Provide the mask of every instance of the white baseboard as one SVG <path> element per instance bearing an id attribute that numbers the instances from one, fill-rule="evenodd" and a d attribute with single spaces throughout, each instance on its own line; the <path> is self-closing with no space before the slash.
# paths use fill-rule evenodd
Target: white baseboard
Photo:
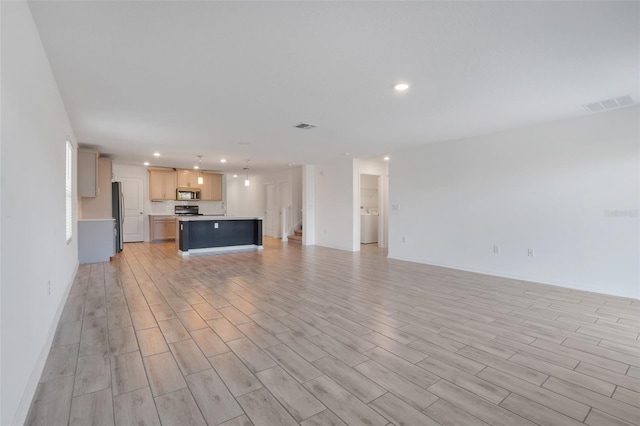
<path id="1" fill-rule="evenodd" d="M 50 326 L 47 338 L 41 350 L 19 403 L 18 407 L 11 424 L 16 425 L 20 425 L 24 424 L 38 385 L 41 376 L 45 366 L 57 328 L 59 322 L 70 291 L 78 270 L 79 264 L 77 261 L 73 272 L 65 290 Z"/>
<path id="2" fill-rule="evenodd" d="M 548 285 L 567 289 L 576 290 L 618 297 L 636 299 L 638 299 L 630 295 L 611 293 L 610 289 L 602 287 L 586 287 L 577 283 L 560 279 L 532 277 L 513 274 L 507 274 L 490 270 L 471 268 L 464 266 L 446 264 L 424 260 L 400 257 L 388 256 L 389 259 L 404 261 L 440 267 L 456 270 L 475 273 L 533 283 Z"/>
<path id="3" fill-rule="evenodd" d="M 320 244 L 316 243 L 312 245 L 314 245 L 319 247 L 323 247 L 328 248 L 339 250 L 351 252 L 354 252 L 353 248 L 347 248 L 339 246 L 332 245 L 326 244 Z"/>

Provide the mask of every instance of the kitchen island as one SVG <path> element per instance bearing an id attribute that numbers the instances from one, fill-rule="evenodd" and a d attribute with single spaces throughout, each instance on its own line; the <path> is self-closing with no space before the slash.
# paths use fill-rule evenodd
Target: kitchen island
<path id="1" fill-rule="evenodd" d="M 262 238 L 262 217 L 232 217 L 200 215 L 200 216 L 182 216 L 176 218 L 177 230 L 176 249 L 183 255 L 198 253 L 215 252 L 256 248 L 254 249 L 263 249 Z"/>

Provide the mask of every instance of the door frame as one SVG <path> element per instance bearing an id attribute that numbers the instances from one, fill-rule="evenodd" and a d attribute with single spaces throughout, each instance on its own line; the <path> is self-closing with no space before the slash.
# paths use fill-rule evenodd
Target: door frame
<path id="1" fill-rule="evenodd" d="M 277 180 L 276 191 L 276 197 L 278 209 L 278 213 L 277 217 L 278 221 L 276 228 L 278 237 L 282 237 L 284 232 L 288 230 L 292 225 L 292 217 L 291 219 L 292 211 L 290 214 L 287 222 L 285 225 L 286 229 L 281 229 L 283 220 L 282 217 L 282 209 L 287 206 L 283 206 L 283 202 L 287 197 L 292 210 L 293 207 L 293 202 L 292 185 L 290 180 L 287 179 Z M 285 195 L 282 189 L 282 184 L 286 184 L 286 189 L 288 190 L 288 194 Z M 283 241 L 287 241 L 284 238 Z"/>
<path id="2" fill-rule="evenodd" d="M 139 226 L 140 234 L 135 235 L 140 235 L 140 239 L 137 239 L 130 241 L 125 240 L 124 224 L 126 213 L 122 219 L 123 225 L 123 243 L 134 242 L 141 242 L 145 241 L 145 225 L 144 202 L 145 196 L 144 179 L 140 177 L 118 177 L 117 181 L 122 182 L 123 199 L 124 197 L 125 186 L 124 181 L 134 181 L 139 183 L 140 190 L 139 195 L 139 203 L 140 207 L 139 216 Z M 123 210 L 126 210 L 126 203 L 125 205 Z"/>
<path id="3" fill-rule="evenodd" d="M 279 215 L 277 214 L 278 208 L 277 186 L 275 182 L 264 182 L 265 203 L 264 208 L 265 213 L 263 234 L 267 236 L 273 237 L 277 237 L 278 227 L 277 222 L 275 222 L 275 226 L 273 226 L 273 236 L 270 232 L 268 220 L 268 211 L 267 207 L 269 204 L 269 195 L 268 186 L 271 185 L 273 189 L 272 194 L 273 199 L 272 200 L 274 208 L 274 211 L 272 215 L 272 221 L 277 221 L 278 219 Z"/>

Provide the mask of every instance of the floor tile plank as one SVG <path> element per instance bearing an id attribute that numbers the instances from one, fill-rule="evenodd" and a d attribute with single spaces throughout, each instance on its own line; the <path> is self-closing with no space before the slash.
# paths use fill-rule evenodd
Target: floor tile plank
<path id="1" fill-rule="evenodd" d="M 74 388 L 74 396 L 83 395 L 105 389 L 110 388 L 111 382 L 110 364 L 109 357 L 105 354 L 96 354 L 83 357 L 79 357 L 78 360 Z"/>
<path id="2" fill-rule="evenodd" d="M 213 369 L 209 369 L 198 373 L 190 375 L 185 378 L 189 388 L 199 408 L 207 423 L 215 425 L 237 417 L 243 414 L 243 411 L 233 396 Z"/>
<path id="3" fill-rule="evenodd" d="M 145 357 L 169 351 L 169 347 L 166 343 L 164 336 L 158 327 L 139 330 L 137 333 L 136 332 L 141 354 Z"/>
<path id="4" fill-rule="evenodd" d="M 201 426 L 207 426 L 207 425 L 197 405 L 188 389 L 181 389 L 155 398 L 155 401 L 160 419 L 163 425 L 178 425 Z"/>
<path id="5" fill-rule="evenodd" d="M 301 421 L 310 417 L 326 409 L 326 407 L 280 367 L 274 367 L 255 374 L 258 378 L 271 393 L 297 421 Z"/>
<path id="6" fill-rule="evenodd" d="M 349 425 L 384 426 L 388 421 L 329 378 L 325 376 L 321 376 L 305 383 L 304 386 L 322 402 L 326 406 L 330 409 Z"/>
<path id="7" fill-rule="evenodd" d="M 114 417 L 112 393 L 109 387 L 104 390 L 76 397 L 72 399 L 71 412 L 69 422 L 69 426 L 83 426 L 87 425 L 104 426 L 110 426 L 114 425 Z"/>
<path id="8" fill-rule="evenodd" d="M 74 378 L 73 376 L 60 376 L 38 384 L 32 404 L 26 420 L 25 425 L 33 426 L 65 425 L 69 420 Z"/>
<path id="9" fill-rule="evenodd" d="M 379 413 L 397 425 L 412 425 L 435 426 L 440 424 L 422 413 L 406 403 L 404 401 L 390 393 L 387 393 L 368 404 Z"/>
<path id="10" fill-rule="evenodd" d="M 130 352 L 112 357 L 110 358 L 113 395 L 115 396 L 149 386 L 141 357 L 139 352 Z"/>
<path id="11" fill-rule="evenodd" d="M 183 375 L 185 376 L 212 368 L 211 367 L 208 361 L 194 341 L 190 339 L 169 344 L 171 351 Z"/>
<path id="12" fill-rule="evenodd" d="M 388 391 L 381 387 L 350 366 L 331 356 L 328 356 L 313 363 L 316 367 L 333 380 L 352 394 L 364 402 L 368 403 L 381 396 Z"/>
<path id="13" fill-rule="evenodd" d="M 160 421 L 157 413 L 155 404 L 149 387 L 145 387 L 131 392 L 122 394 L 114 397 L 114 412 L 116 425 L 160 426 Z"/>
<path id="14" fill-rule="evenodd" d="M 186 383 L 171 353 L 167 352 L 150 356 L 144 358 L 144 363 L 152 392 L 155 397 L 179 390 L 187 387 Z"/>
<path id="15" fill-rule="evenodd" d="M 238 397 L 249 392 L 256 390 L 262 387 L 260 382 L 233 352 L 228 352 L 217 356 L 209 358 L 211 364 L 234 396 Z"/>
<path id="16" fill-rule="evenodd" d="M 401 398 L 419 410 L 423 410 L 438 399 L 432 394 L 428 391 L 416 385 L 412 382 L 404 378 L 379 364 L 374 361 L 368 361 L 356 366 L 355 369 L 368 378 L 397 396 Z"/>
<path id="17" fill-rule="evenodd" d="M 265 349 L 276 362 L 292 376 L 301 383 L 319 376 L 322 374 L 315 366 L 307 361 L 287 346 L 283 344 L 279 344 Z"/>
<path id="18" fill-rule="evenodd" d="M 491 425 L 507 426 L 518 425 L 522 425 L 533 426 L 533 423 L 519 416 L 512 412 L 495 405 L 476 395 L 444 380 L 442 380 L 428 388 L 428 390 L 439 397 L 456 406 L 461 407 L 470 414 L 482 420 Z"/>
<path id="19" fill-rule="evenodd" d="M 296 426 L 298 424 L 266 389 L 262 388 L 246 394 L 238 398 L 238 401 L 247 415 L 256 426 Z"/>

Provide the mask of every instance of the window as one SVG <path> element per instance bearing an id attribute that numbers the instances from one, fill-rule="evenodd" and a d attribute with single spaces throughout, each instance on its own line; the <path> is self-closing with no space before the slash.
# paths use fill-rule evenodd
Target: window
<path id="1" fill-rule="evenodd" d="M 65 206 L 66 212 L 66 241 L 68 245 L 72 239 L 73 221 L 73 211 L 72 195 L 73 157 L 73 146 L 68 139 L 66 142 L 66 171 L 65 182 L 66 202 Z"/>

